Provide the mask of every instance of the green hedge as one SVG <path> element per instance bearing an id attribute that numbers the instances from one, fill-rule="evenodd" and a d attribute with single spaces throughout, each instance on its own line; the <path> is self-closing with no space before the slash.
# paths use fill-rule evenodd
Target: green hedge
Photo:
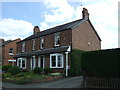
<path id="1" fill-rule="evenodd" d="M 120 76 L 120 49 L 110 49 L 106 50 L 92 51 L 82 53 L 82 63 L 81 61 L 82 65 L 82 72 L 87 75 L 103 76 L 108 76 L 106 77 L 111 76 Z"/>
<path id="2" fill-rule="evenodd" d="M 70 54 L 70 64 L 71 62 L 70 70 L 70 74 L 69 72 L 70 76 L 76 76 L 81 75 L 81 54 L 85 51 L 76 50 L 72 50 L 72 52 Z"/>

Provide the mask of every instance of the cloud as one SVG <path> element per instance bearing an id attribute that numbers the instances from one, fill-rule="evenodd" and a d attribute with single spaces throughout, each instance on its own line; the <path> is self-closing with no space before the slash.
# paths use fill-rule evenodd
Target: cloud
<path id="1" fill-rule="evenodd" d="M 0 38 L 4 38 L 5 40 L 12 39 L 21 38 L 22 39 L 26 37 L 27 36 L 32 33 L 33 25 L 29 22 L 21 20 L 16 20 L 9 18 L 7 19 L 1 19 L 0 22 L 0 35 L 1 37 Z"/>
<path id="2" fill-rule="evenodd" d="M 48 9 L 49 10 L 44 13 L 44 21 L 42 22 L 46 23 L 46 25 L 56 26 L 56 25 L 64 23 L 77 19 L 81 19 L 82 17 L 82 8 L 84 7 L 88 9 L 90 15 L 90 19 L 93 25 L 100 36 L 102 40 L 102 49 L 113 48 L 117 48 L 118 46 L 118 14 L 118 0 L 114 1 L 115 0 L 93 0 L 95 1 L 87 0 L 78 0 L 79 4 L 81 3 L 84 6 L 78 5 L 75 6 L 72 4 L 76 3 L 77 0 L 73 1 L 71 1 L 71 4 L 69 0 L 68 0 L 46 0 L 44 3 Z"/>

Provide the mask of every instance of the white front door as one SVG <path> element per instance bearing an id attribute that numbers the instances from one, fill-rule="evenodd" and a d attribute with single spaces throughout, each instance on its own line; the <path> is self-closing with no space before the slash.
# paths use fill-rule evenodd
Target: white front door
<path id="1" fill-rule="evenodd" d="M 39 67 L 44 69 L 44 63 L 45 59 L 44 61 L 44 56 L 39 56 L 38 64 L 38 68 Z"/>
<path id="2" fill-rule="evenodd" d="M 32 56 L 31 59 L 30 63 L 31 69 L 34 69 L 36 66 L 36 60 L 35 56 Z"/>

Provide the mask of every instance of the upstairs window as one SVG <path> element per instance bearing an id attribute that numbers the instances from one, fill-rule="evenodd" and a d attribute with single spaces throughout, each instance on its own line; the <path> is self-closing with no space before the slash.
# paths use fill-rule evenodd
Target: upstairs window
<path id="1" fill-rule="evenodd" d="M 60 44 L 60 33 L 55 33 L 54 36 L 54 44 L 55 46 L 59 46 Z"/>
<path id="2" fill-rule="evenodd" d="M 35 40 L 36 39 L 32 40 L 32 50 L 35 50 Z"/>
<path id="3" fill-rule="evenodd" d="M 13 55 L 13 48 L 10 48 L 9 51 L 9 55 Z"/>
<path id="4" fill-rule="evenodd" d="M 40 43 L 40 48 L 43 49 L 44 47 L 44 37 L 41 37 L 40 40 L 41 40 Z"/>
<path id="5" fill-rule="evenodd" d="M 22 45 L 22 52 L 25 52 L 25 42 L 23 42 Z"/>

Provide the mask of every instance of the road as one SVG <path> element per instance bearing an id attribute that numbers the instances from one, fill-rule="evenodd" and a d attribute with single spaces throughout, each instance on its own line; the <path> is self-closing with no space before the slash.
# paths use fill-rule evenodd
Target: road
<path id="1" fill-rule="evenodd" d="M 29 84 L 21 85 L 10 83 L 3 82 L 2 85 L 2 87 L 7 88 L 79 88 L 83 87 L 81 86 L 83 78 L 82 80 L 82 76 L 76 76 L 78 77 L 67 78 L 53 81 L 46 82 L 40 83 Z"/>

